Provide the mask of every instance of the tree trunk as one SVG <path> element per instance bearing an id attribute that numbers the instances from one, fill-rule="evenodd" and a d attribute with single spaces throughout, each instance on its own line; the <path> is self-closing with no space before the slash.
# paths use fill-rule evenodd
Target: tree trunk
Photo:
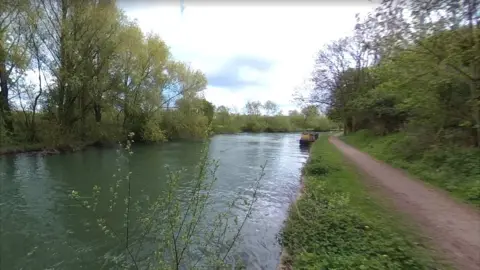
<path id="1" fill-rule="evenodd" d="M 86 91 L 83 87 L 80 98 L 80 136 L 82 140 L 84 140 L 86 136 L 86 111 L 87 103 L 86 99 L 87 99 L 86 95 Z"/>
<path id="2" fill-rule="evenodd" d="M 478 58 L 474 57 L 471 61 L 470 67 L 471 75 L 472 76 L 469 83 L 472 106 L 472 114 L 474 122 L 474 127 L 476 134 L 474 141 L 475 146 L 480 147 L 480 64 Z M 468 0 L 468 12 L 469 28 L 471 32 L 470 36 L 471 40 L 471 44 L 474 50 L 477 54 L 480 53 L 480 42 L 479 37 L 477 33 L 480 27 L 480 21 L 475 21 L 475 13 L 478 12 L 477 5 L 478 5 L 477 0 Z"/>
<path id="3" fill-rule="evenodd" d="M 8 75 L 6 69 L 6 65 L 2 58 L 1 60 L 0 65 L 0 112 L 4 122 L 5 126 L 5 127 L 9 132 L 13 132 L 13 123 L 11 117 L 11 110 L 8 101 L 9 92 L 8 83 Z M 1 51 L 3 49 L 1 48 L 0 48 Z"/>
<path id="4" fill-rule="evenodd" d="M 57 118 L 61 124 L 65 125 L 67 121 L 66 117 L 65 106 L 66 101 L 65 96 L 67 85 L 66 77 L 68 76 L 68 71 L 67 40 L 68 36 L 67 35 L 68 32 L 66 28 L 67 28 L 68 2 L 67 0 L 61 0 L 61 11 L 62 15 L 60 23 L 60 58 L 59 79 L 57 103 Z"/>
<path id="5" fill-rule="evenodd" d="M 101 107 L 98 103 L 94 102 L 93 106 L 95 117 L 95 121 L 98 123 L 100 123 L 102 119 L 102 116 Z"/>
<path id="6" fill-rule="evenodd" d="M 480 147 L 480 83 L 478 79 L 477 79 L 470 81 L 470 89 L 472 97 L 472 117 L 474 120 L 474 127 L 473 127 L 475 131 L 474 145 L 478 147 Z"/>
<path id="7" fill-rule="evenodd" d="M 357 130 L 357 125 L 356 121 L 355 116 L 352 116 L 352 132 L 358 131 Z"/>
<path id="8" fill-rule="evenodd" d="M 39 91 L 34 100 L 32 107 L 31 127 L 30 138 L 31 141 L 37 141 L 36 126 L 36 114 L 37 106 L 39 99 L 42 95 L 43 93 L 42 78 L 42 74 L 41 69 L 42 71 L 40 56 L 39 46 L 38 46 L 34 37 L 32 37 L 32 44 L 34 48 L 37 65 L 39 87 Z M 36 24 L 35 26 L 35 32 L 37 29 Z"/>

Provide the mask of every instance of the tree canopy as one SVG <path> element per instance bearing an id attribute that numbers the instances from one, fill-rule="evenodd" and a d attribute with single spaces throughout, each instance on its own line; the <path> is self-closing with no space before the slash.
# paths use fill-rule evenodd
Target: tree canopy
<path id="1" fill-rule="evenodd" d="M 378 134 L 386 134 L 402 130 L 411 133 L 420 146 L 427 147 L 432 144 L 446 142 L 480 147 L 480 57 L 480 20 L 478 12 L 479 3 L 475 0 L 468 0 L 461 2 L 448 0 L 430 1 L 398 1 L 384 0 L 379 7 L 365 18 L 358 17 L 354 35 L 331 42 L 318 52 L 311 80 L 314 87 L 308 91 L 302 93 L 301 98 L 307 102 L 323 109 L 332 120 L 343 123 L 345 133 L 353 132 L 361 129 L 369 129 Z"/>
<path id="2" fill-rule="evenodd" d="M 123 138 L 128 132 L 134 132 L 137 140 L 160 141 L 177 136 L 202 137 L 213 117 L 213 108 L 201 95 L 207 84 L 206 76 L 186 63 L 175 60 L 165 42 L 157 35 L 143 33 L 137 24 L 129 19 L 116 7 L 115 2 L 106 0 L 81 2 L 72 1 L 21 0 L 4 2 L 0 16 L 0 144 L 25 143 L 39 142 L 54 145 L 79 141 L 111 140 L 115 138 Z"/>

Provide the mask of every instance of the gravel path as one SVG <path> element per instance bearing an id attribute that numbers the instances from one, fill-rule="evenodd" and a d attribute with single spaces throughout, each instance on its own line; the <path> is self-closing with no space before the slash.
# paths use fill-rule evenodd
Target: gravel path
<path id="1" fill-rule="evenodd" d="M 420 229 L 422 233 L 430 239 L 436 250 L 454 266 L 458 269 L 473 270 L 480 270 L 480 214 L 476 209 L 460 203 L 451 198 L 444 192 L 412 178 L 402 171 L 377 160 L 362 152 L 346 144 L 335 137 L 330 137 L 330 142 L 338 148 L 346 158 L 367 175 L 374 185 L 379 187 L 379 191 L 382 195 L 391 199 L 396 209 L 410 218 Z"/>

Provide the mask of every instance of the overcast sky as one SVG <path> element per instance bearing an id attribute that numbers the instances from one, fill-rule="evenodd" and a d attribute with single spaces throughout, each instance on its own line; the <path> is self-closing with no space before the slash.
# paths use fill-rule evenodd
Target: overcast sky
<path id="1" fill-rule="evenodd" d="M 295 88 L 311 75 L 315 53 L 325 44 L 332 40 L 351 34 L 354 26 L 356 13 L 364 14 L 374 8 L 365 0 L 351 1 L 341 1 L 336 5 L 325 1 L 312 6 L 304 4 L 297 6 L 290 5 L 276 6 L 272 4 L 265 6 L 245 4 L 241 6 L 212 4 L 194 5 L 185 0 L 185 9 L 182 16 L 180 9 L 180 0 L 177 5 L 171 2 L 167 5 L 156 4 L 152 1 L 139 5 L 119 4 L 129 17 L 137 20 L 143 31 L 157 33 L 170 46 L 173 56 L 177 59 L 188 62 L 194 67 L 202 70 L 207 76 L 209 84 L 205 94 L 205 98 L 217 106 L 224 105 L 237 108 L 241 110 L 246 102 L 256 100 L 262 101 L 271 100 L 278 104 L 285 113 L 296 106 L 292 103 L 292 94 Z"/>

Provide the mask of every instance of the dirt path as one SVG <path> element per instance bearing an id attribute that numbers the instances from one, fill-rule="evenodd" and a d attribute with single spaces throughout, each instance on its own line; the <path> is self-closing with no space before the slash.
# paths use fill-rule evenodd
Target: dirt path
<path id="1" fill-rule="evenodd" d="M 417 180 L 410 178 L 402 171 L 374 159 L 368 155 L 344 143 L 337 138 L 330 137 L 330 142 L 336 146 L 344 155 L 348 159 L 370 178 L 373 183 L 378 186 L 381 193 L 391 199 L 396 209 L 411 218 L 421 230 L 424 235 L 429 237 L 435 249 L 439 252 L 458 269 L 475 270 L 480 270 L 480 215 L 478 211 L 466 205 L 462 205 L 450 198 L 446 193 L 431 187 Z"/>

